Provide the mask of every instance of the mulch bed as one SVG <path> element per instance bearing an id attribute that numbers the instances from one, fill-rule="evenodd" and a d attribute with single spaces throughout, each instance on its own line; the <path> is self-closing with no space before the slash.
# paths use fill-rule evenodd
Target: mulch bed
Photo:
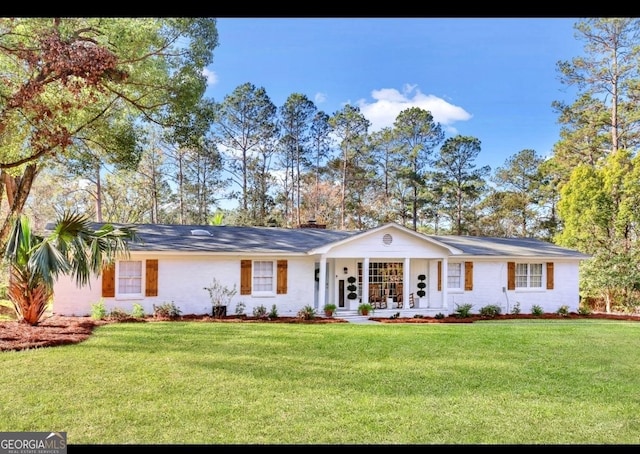
<path id="1" fill-rule="evenodd" d="M 496 320 L 521 319 L 551 319 L 555 320 L 587 318 L 603 319 L 622 320 L 640 321 L 640 315 L 596 313 L 585 315 L 574 313 L 563 315 L 552 313 L 545 313 L 540 315 L 526 314 L 507 314 L 497 315 L 493 317 L 476 315 L 472 315 L 468 317 L 458 317 L 454 315 L 445 316 L 444 318 L 437 319 L 433 317 L 415 318 L 403 318 L 401 317 L 394 319 L 387 317 L 370 317 L 370 319 L 383 323 L 472 323 L 477 321 Z"/>
<path id="2" fill-rule="evenodd" d="M 165 319 L 149 317 L 143 319 L 135 318 L 127 318 L 115 320 L 95 320 L 89 317 L 71 317 L 54 315 L 45 319 L 37 325 L 33 326 L 15 321 L 8 321 L 0 322 L 0 351 L 15 351 L 79 343 L 90 337 L 95 327 L 110 323 L 144 323 L 170 320 L 219 323 L 291 323 L 302 324 L 335 323 L 349 323 L 340 317 L 332 318 L 318 317 L 312 320 L 306 320 L 296 317 L 286 317 L 268 318 L 245 316 L 237 316 L 213 317 L 209 315 L 197 315 L 193 314 L 181 316 L 173 319 Z M 472 316 L 464 318 L 449 316 L 439 319 L 430 317 L 418 318 L 394 318 L 370 317 L 370 319 L 382 323 L 471 323 L 482 320 L 527 319 L 562 319 L 587 318 L 640 321 L 640 316 L 636 315 L 596 313 L 588 315 L 581 315 L 574 313 L 563 315 L 550 313 L 537 316 L 529 314 L 508 314 L 491 317 Z"/>
<path id="3" fill-rule="evenodd" d="M 275 319 L 238 316 L 230 316 L 215 318 L 209 315 L 198 315 L 192 314 L 178 317 L 173 319 L 165 318 L 158 318 L 151 316 L 142 319 L 133 317 L 117 319 L 95 320 L 90 317 L 75 317 L 54 315 L 44 319 L 37 325 L 33 326 L 15 321 L 8 321 L 0 322 L 0 351 L 15 351 L 79 343 L 89 338 L 95 327 L 110 323 L 142 323 L 175 320 L 173 321 L 190 321 L 218 323 L 222 322 L 283 323 L 347 323 L 347 321 L 339 318 L 317 318 L 313 320 L 305 320 L 294 317 L 279 317 Z"/>

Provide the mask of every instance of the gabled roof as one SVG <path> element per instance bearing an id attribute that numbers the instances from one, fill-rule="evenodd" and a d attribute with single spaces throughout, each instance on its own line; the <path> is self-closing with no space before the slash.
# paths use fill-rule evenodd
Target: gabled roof
<path id="1" fill-rule="evenodd" d="M 399 229 L 406 233 L 447 248 L 453 256 L 502 257 L 550 257 L 578 259 L 585 259 L 590 257 L 577 251 L 532 238 L 503 238 L 489 237 L 424 235 L 395 223 L 390 223 L 365 231 L 347 231 L 318 228 L 298 228 L 294 229 L 267 227 L 192 225 L 144 224 L 134 224 L 139 241 L 129 244 L 130 251 L 171 252 L 187 252 L 249 254 L 305 254 L 322 252 L 326 247 L 346 243 L 355 237 L 389 228 Z M 116 228 L 124 224 L 114 224 Z M 95 223 L 94 228 L 102 225 Z"/>
<path id="2" fill-rule="evenodd" d="M 374 234 L 380 231 L 388 231 L 391 229 L 395 229 L 401 231 L 406 235 L 415 237 L 421 240 L 426 240 L 430 243 L 441 247 L 448 250 L 452 254 L 460 254 L 462 251 L 451 245 L 440 241 L 434 237 L 414 231 L 394 222 L 390 222 L 368 230 L 354 232 L 354 235 L 336 241 L 330 244 L 326 244 L 322 246 L 309 251 L 311 253 L 325 253 L 330 247 L 334 247 L 343 244 L 347 243 L 356 237 L 360 237 L 368 235 Z"/>

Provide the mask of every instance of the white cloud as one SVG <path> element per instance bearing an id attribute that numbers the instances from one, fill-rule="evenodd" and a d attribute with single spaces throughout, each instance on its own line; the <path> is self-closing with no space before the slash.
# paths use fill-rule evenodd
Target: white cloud
<path id="1" fill-rule="evenodd" d="M 216 73 L 206 68 L 204 68 L 202 72 L 202 74 L 206 77 L 208 86 L 214 85 L 218 82 L 218 77 Z"/>
<path id="2" fill-rule="evenodd" d="M 370 131 L 376 131 L 386 127 L 391 127 L 400 112 L 412 107 L 417 107 L 431 112 L 436 123 L 440 123 L 447 131 L 455 133 L 455 129 L 452 125 L 456 122 L 469 120 L 472 116 L 462 108 L 433 95 L 424 95 L 415 85 L 405 84 L 402 93 L 396 89 L 386 88 L 372 91 L 371 96 L 374 101 L 370 102 L 364 99 L 358 100 L 355 105 L 359 108 L 361 112 L 371 123 Z"/>
<path id="3" fill-rule="evenodd" d="M 317 92 L 314 98 L 315 103 L 318 104 L 326 102 L 327 96 L 325 93 Z"/>

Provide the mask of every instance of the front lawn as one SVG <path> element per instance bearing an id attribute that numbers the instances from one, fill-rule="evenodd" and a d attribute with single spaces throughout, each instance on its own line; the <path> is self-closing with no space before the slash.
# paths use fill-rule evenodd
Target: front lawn
<path id="1" fill-rule="evenodd" d="M 4 388 L 0 402 L 0 431 L 66 431 L 69 444 L 312 444 L 636 444 L 640 438 L 640 322 L 582 319 L 484 322 L 469 324 L 274 324 L 182 322 L 118 323 L 99 326 L 88 340 L 75 345 L 2 353 L 0 375 Z"/>

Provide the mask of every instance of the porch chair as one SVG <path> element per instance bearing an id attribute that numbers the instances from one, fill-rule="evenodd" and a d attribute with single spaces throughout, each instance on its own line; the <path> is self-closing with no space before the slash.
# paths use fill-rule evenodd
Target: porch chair
<path id="1" fill-rule="evenodd" d="M 403 284 L 399 283 L 396 286 L 396 307 L 399 309 L 403 308 Z"/>
<path id="2" fill-rule="evenodd" d="M 377 309 L 382 309 L 386 308 L 386 299 L 384 299 L 384 295 L 382 293 L 380 284 L 370 284 L 369 289 L 369 301 L 372 306 Z"/>

